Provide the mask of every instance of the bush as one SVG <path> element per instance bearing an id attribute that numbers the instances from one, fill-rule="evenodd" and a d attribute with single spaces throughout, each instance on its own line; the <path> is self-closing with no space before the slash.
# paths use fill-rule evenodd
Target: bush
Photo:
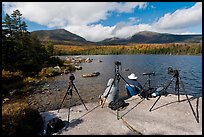
<path id="1" fill-rule="evenodd" d="M 41 76 L 50 77 L 55 76 L 60 74 L 60 73 L 56 71 L 53 67 L 49 67 L 47 68 L 43 68 L 39 74 Z"/>
<path id="2" fill-rule="evenodd" d="M 39 135 L 39 134 L 43 127 L 43 120 L 41 116 L 37 110 L 30 108 L 29 107 L 27 103 L 23 102 L 15 102 L 17 103 L 5 104 L 2 107 L 2 135 Z"/>
<path id="3" fill-rule="evenodd" d="M 58 66 L 63 66 L 63 62 L 59 57 L 55 57 L 53 56 L 49 58 L 45 63 L 45 65 L 49 67 Z"/>
<path id="4" fill-rule="evenodd" d="M 2 70 L 2 93 L 6 93 L 12 89 L 20 88 L 24 85 L 23 80 L 23 75 L 22 71 L 13 72 Z"/>

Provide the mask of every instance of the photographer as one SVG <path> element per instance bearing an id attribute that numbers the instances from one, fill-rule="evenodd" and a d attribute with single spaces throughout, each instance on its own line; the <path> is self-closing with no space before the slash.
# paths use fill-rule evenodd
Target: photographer
<path id="1" fill-rule="evenodd" d="M 99 104 L 102 104 L 106 97 L 108 99 L 106 100 L 109 104 L 111 101 L 115 101 L 118 97 L 119 95 L 118 90 L 116 86 L 116 83 L 115 83 L 113 78 L 109 79 L 109 80 L 107 84 L 107 86 L 103 94 L 104 95 L 99 96 L 100 100 Z"/>
<path id="2" fill-rule="evenodd" d="M 127 81 L 129 84 L 126 83 L 125 88 L 127 89 L 127 93 L 129 96 L 133 96 L 137 94 L 139 94 L 142 89 L 142 88 L 141 84 L 137 81 L 138 76 L 137 78 L 134 73 L 130 74 L 128 77 L 128 81 Z"/>

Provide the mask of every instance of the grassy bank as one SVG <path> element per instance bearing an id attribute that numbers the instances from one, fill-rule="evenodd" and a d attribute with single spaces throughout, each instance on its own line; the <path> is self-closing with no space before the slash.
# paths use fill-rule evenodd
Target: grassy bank
<path id="1" fill-rule="evenodd" d="M 39 135 L 43 127 L 43 120 L 41 116 L 38 111 L 29 107 L 28 104 L 23 101 L 13 102 L 15 103 L 4 104 L 2 107 L 2 135 L 6 136 L 9 135 Z"/>
<path id="2" fill-rule="evenodd" d="M 181 55 L 197 55 L 202 54 L 202 44 L 198 43 L 192 44 L 178 43 L 174 43 L 172 44 L 139 44 L 119 45 L 111 45 L 101 46 L 85 45 L 81 46 L 55 45 L 54 46 L 55 53 L 58 55 L 98 55 L 123 54 L 162 54 Z"/>

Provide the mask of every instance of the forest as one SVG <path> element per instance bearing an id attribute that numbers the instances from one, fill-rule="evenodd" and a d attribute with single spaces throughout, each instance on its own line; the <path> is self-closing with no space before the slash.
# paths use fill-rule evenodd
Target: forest
<path id="1" fill-rule="evenodd" d="M 98 55 L 123 54 L 159 54 L 178 55 L 201 55 L 202 53 L 202 44 L 200 43 L 193 43 L 189 44 L 185 43 L 178 43 L 158 44 L 136 44 L 132 43 L 134 44 L 122 45 L 117 45 L 95 46 L 91 45 L 81 46 L 76 46 L 58 45 L 54 45 L 54 54 L 57 55 Z"/>

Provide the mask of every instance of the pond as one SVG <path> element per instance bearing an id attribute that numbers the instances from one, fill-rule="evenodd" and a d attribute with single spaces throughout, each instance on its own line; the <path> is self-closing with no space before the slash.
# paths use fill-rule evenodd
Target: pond
<path id="1" fill-rule="evenodd" d="M 107 83 L 110 78 L 114 78 L 115 74 L 115 69 L 116 67 L 115 62 L 118 61 L 122 63 L 119 66 L 119 72 L 124 79 L 127 80 L 127 76 L 131 74 L 131 73 L 135 73 L 138 78 L 138 80 L 143 86 L 146 81 L 148 77 L 147 75 L 143 75 L 142 73 L 155 72 L 155 76 L 151 76 L 151 86 L 153 87 L 166 86 L 170 81 L 173 76 L 168 74 L 168 68 L 171 67 L 175 70 L 179 70 L 180 78 L 184 85 L 184 90 L 180 86 L 180 91 L 181 93 L 185 90 L 188 94 L 195 96 L 202 96 L 202 56 L 173 55 L 83 55 L 85 56 L 80 55 L 80 57 L 93 59 L 93 62 L 89 63 L 85 63 L 79 64 L 84 68 L 81 70 L 79 70 L 73 73 L 75 77 L 74 81 L 77 88 L 80 93 L 84 95 L 86 94 L 93 95 L 94 97 L 98 96 L 104 92 Z M 62 75 L 56 77 L 51 80 L 54 85 L 56 81 L 57 86 L 63 90 L 64 90 L 68 87 L 69 75 Z M 123 95 L 127 93 L 124 87 L 125 83 L 121 77 L 119 84 L 119 94 Z M 89 74 L 94 72 L 100 72 L 100 75 L 98 77 L 84 78 L 81 76 L 84 74 Z M 167 88 L 168 92 L 172 92 L 175 87 L 175 82 L 172 82 L 168 89 Z M 64 59 L 68 56 L 60 56 L 61 59 Z M 99 62 L 100 59 L 103 62 Z"/>

